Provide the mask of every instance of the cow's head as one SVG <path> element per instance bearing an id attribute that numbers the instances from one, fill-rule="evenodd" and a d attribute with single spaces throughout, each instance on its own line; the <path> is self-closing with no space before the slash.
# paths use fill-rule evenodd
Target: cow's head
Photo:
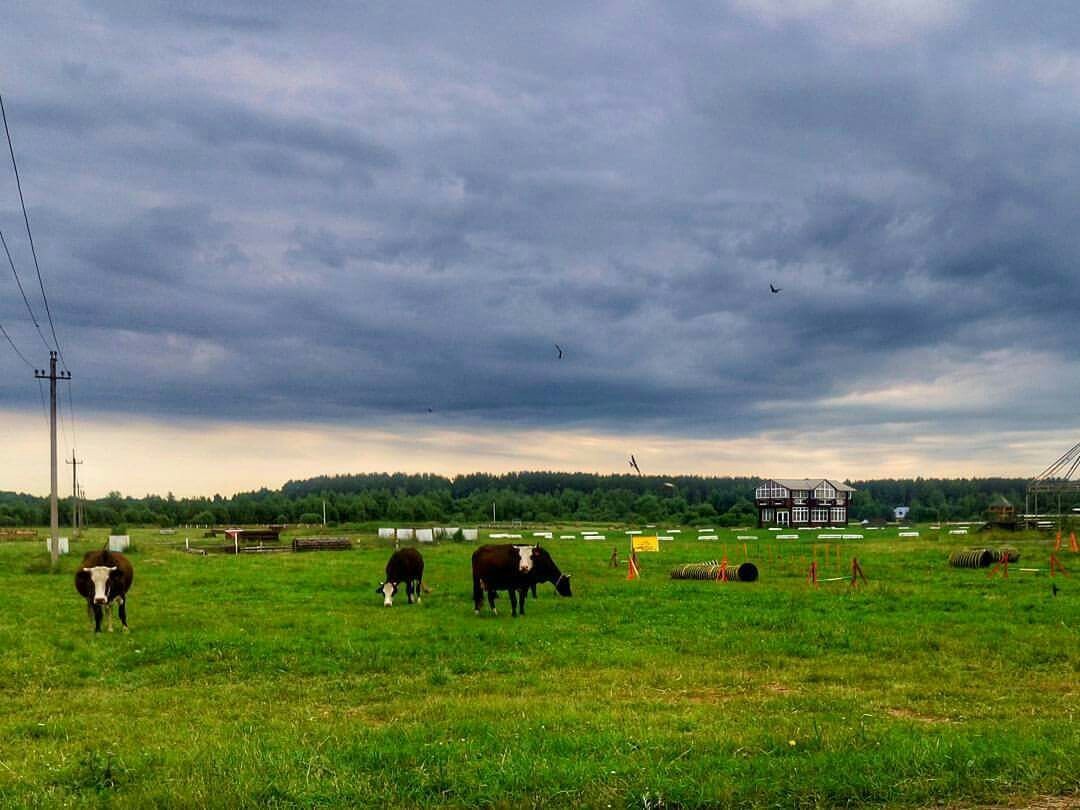
<path id="1" fill-rule="evenodd" d="M 120 580 L 120 573 L 117 566 L 108 566 L 100 565 L 81 569 L 83 572 L 89 575 L 93 590 L 92 600 L 94 604 L 104 605 L 110 601 L 118 587 Z"/>
<path id="2" fill-rule="evenodd" d="M 396 593 L 399 583 L 386 581 L 380 584 L 376 591 L 377 594 L 382 594 L 384 598 L 384 606 L 392 606 L 392 598 Z"/>
<path id="3" fill-rule="evenodd" d="M 556 592 L 560 595 L 566 597 L 570 597 L 571 595 L 570 575 L 566 574 L 560 574 L 555 583 Z"/>
<path id="4" fill-rule="evenodd" d="M 533 569 L 534 561 L 538 558 L 537 552 L 539 551 L 539 547 L 524 545 L 513 546 L 517 552 L 517 565 L 519 573 L 526 573 Z"/>
<path id="5" fill-rule="evenodd" d="M 546 550 L 536 545 L 532 552 L 533 571 L 538 580 L 552 582 L 555 586 L 557 593 L 567 597 L 571 596 L 570 578 L 568 574 L 563 574 Z"/>

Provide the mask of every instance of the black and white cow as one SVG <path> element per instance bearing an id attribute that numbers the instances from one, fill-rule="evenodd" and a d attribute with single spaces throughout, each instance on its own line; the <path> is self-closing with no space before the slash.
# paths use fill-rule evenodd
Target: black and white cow
<path id="1" fill-rule="evenodd" d="M 103 612 L 106 608 L 108 612 L 108 631 L 112 633 L 112 605 L 117 604 L 123 631 L 128 631 L 126 606 L 128 593 L 133 581 L 133 569 L 131 564 L 123 554 L 106 550 L 88 552 L 84 557 L 80 568 L 75 574 L 75 586 L 77 591 L 87 602 L 88 615 L 92 614 L 95 632 L 100 632 Z"/>
<path id="2" fill-rule="evenodd" d="M 519 611 L 524 615 L 526 597 L 529 590 L 534 589 L 538 582 L 552 582 L 555 586 L 556 592 L 565 597 L 571 596 L 570 577 L 560 571 L 548 552 L 539 546 L 501 544 L 481 546 L 472 554 L 473 593 L 475 612 L 479 614 L 485 590 L 491 611 L 496 612 L 495 603 L 497 591 L 505 589 L 509 592 L 513 616 L 517 616 Z"/>
<path id="3" fill-rule="evenodd" d="M 408 602 L 412 604 L 415 592 L 416 602 L 420 602 L 424 564 L 422 556 L 415 548 L 403 548 L 394 552 L 386 566 L 386 580 L 378 586 L 376 593 L 383 594 L 385 606 L 392 606 L 392 598 L 396 594 L 399 584 L 405 583 Z"/>

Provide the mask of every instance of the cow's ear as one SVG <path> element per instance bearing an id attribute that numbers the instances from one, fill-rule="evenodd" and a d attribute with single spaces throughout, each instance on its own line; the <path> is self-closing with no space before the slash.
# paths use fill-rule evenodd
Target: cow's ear
<path id="1" fill-rule="evenodd" d="M 83 567 L 81 570 L 82 573 L 90 573 L 92 569 L 87 567 Z"/>
<path id="2" fill-rule="evenodd" d="M 383 593 L 383 588 L 385 584 L 385 581 L 384 583 L 380 583 L 377 587 L 375 591 L 376 594 L 380 594 Z"/>
<path id="3" fill-rule="evenodd" d="M 531 555 L 534 559 L 541 557 L 541 550 L 540 546 L 534 546 L 532 550 Z"/>

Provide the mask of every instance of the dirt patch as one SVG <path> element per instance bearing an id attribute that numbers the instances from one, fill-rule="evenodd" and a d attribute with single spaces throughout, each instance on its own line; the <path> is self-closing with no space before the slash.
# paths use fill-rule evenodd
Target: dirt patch
<path id="1" fill-rule="evenodd" d="M 950 723 L 954 722 L 951 718 L 921 714 L 909 709 L 895 708 L 891 708 L 886 711 L 890 716 L 903 719 L 913 720 L 924 723 L 941 724 Z"/>

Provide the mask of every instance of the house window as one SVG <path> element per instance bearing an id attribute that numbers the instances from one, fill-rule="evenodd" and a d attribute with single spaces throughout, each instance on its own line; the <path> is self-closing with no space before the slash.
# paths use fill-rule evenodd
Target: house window
<path id="1" fill-rule="evenodd" d="M 809 510 L 807 507 L 794 507 L 792 510 L 792 522 L 797 524 L 800 523 L 804 523 L 808 522 Z"/>
<path id="2" fill-rule="evenodd" d="M 830 500 L 835 498 L 837 493 L 834 487 L 825 480 L 814 489 L 814 498 L 820 501 L 823 500 Z"/>
<path id="3" fill-rule="evenodd" d="M 812 521 L 818 523 L 824 523 L 828 521 L 829 511 L 828 509 L 817 508 L 812 510 Z"/>
<path id="4" fill-rule="evenodd" d="M 796 490 L 792 492 L 794 503 L 799 504 L 805 503 L 809 493 L 807 490 Z"/>
<path id="5" fill-rule="evenodd" d="M 769 523 L 767 522 L 772 522 L 774 515 L 774 510 L 770 509 L 763 509 L 762 512 L 762 522 Z"/>
<path id="6" fill-rule="evenodd" d="M 842 507 L 838 508 L 833 508 L 831 511 L 831 520 L 836 523 L 841 523 L 846 521 L 846 509 Z"/>
<path id="7" fill-rule="evenodd" d="M 846 493 L 841 491 L 837 491 L 836 495 L 836 499 L 837 503 L 843 503 L 846 499 Z"/>
<path id="8" fill-rule="evenodd" d="M 776 514 L 776 521 L 778 525 L 783 526 L 789 526 L 789 512 L 785 510 L 778 510 Z"/>
<path id="9" fill-rule="evenodd" d="M 789 493 L 787 489 L 772 481 L 766 481 L 756 489 L 755 496 L 760 499 L 787 498 Z"/>

